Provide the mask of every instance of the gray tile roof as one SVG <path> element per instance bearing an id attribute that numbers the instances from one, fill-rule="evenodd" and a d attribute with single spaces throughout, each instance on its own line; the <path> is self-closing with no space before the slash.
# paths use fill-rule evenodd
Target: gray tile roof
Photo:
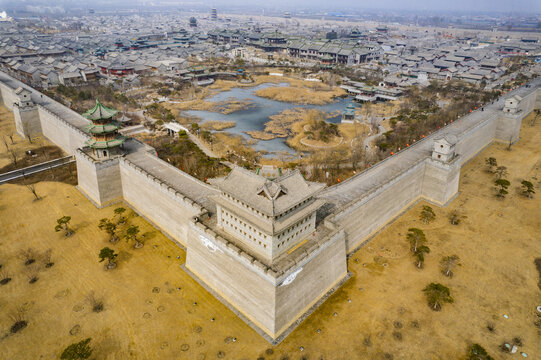
<path id="1" fill-rule="evenodd" d="M 247 170 L 236 167 L 224 178 L 216 181 L 216 186 L 221 190 L 258 211 L 270 216 L 276 216 L 288 210 L 308 198 L 313 196 L 322 189 L 324 188 L 324 184 L 308 182 L 303 178 L 299 171 L 293 171 L 276 179 L 271 181 L 264 177 Z"/>

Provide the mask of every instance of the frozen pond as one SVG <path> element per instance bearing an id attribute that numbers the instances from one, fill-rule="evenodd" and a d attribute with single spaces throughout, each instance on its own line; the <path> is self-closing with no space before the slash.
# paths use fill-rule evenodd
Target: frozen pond
<path id="1" fill-rule="evenodd" d="M 298 108 L 312 108 L 321 110 L 326 112 L 343 111 L 347 104 L 351 102 L 351 98 L 338 98 L 334 102 L 324 105 L 302 105 L 291 103 L 272 100 L 256 96 L 255 92 L 260 89 L 273 86 L 288 86 L 287 82 L 278 84 L 262 84 L 254 87 L 246 88 L 234 88 L 230 90 L 218 93 L 207 100 L 208 101 L 218 102 L 233 98 L 240 100 L 248 99 L 253 102 L 253 106 L 246 110 L 239 111 L 229 114 L 223 114 L 215 112 L 193 110 L 185 111 L 183 113 L 201 118 L 203 122 L 208 121 L 235 121 L 237 126 L 224 130 L 234 134 L 239 134 L 248 139 L 252 138 L 243 132 L 245 131 L 264 130 L 264 124 L 270 120 L 269 116 L 275 115 L 287 109 Z M 283 152 L 294 153 L 294 150 L 287 146 L 285 142 L 285 138 L 278 138 L 270 140 L 259 140 L 255 146 L 256 150 L 263 150 L 273 153 Z M 337 116 L 327 121 L 339 124 L 341 116 Z"/>

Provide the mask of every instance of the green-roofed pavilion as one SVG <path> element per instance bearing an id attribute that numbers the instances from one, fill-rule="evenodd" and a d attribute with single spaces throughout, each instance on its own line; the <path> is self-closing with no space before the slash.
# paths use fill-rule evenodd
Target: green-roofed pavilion
<path id="1" fill-rule="evenodd" d="M 118 114 L 118 110 L 104 106 L 97 98 L 96 101 L 96 105 L 91 109 L 84 113 L 82 116 L 92 121 L 97 121 L 110 119 Z"/>
<path id="2" fill-rule="evenodd" d="M 118 114 L 118 110 L 105 106 L 97 99 L 94 107 L 83 114 L 83 116 L 92 122 L 83 128 L 83 130 L 91 135 L 91 139 L 90 139 L 84 143 L 92 149 L 93 155 L 97 158 L 108 158 L 113 155 L 117 155 L 121 153 L 122 144 L 128 139 L 117 131 L 122 127 L 120 123 L 114 120 L 114 117 Z"/>

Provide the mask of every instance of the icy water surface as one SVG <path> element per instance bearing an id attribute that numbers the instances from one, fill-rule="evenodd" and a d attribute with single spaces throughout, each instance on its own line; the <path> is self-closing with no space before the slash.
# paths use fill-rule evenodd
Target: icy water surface
<path id="1" fill-rule="evenodd" d="M 260 89 L 266 88 L 272 86 L 288 86 L 287 82 L 278 84 L 263 84 L 249 88 L 234 88 L 230 90 L 218 93 L 207 100 L 214 102 L 224 101 L 233 98 L 240 100 L 248 99 L 253 102 L 254 107 L 229 114 L 223 114 L 214 112 L 193 110 L 183 112 L 186 114 L 199 117 L 204 121 L 232 121 L 236 122 L 236 126 L 225 131 L 235 134 L 239 134 L 250 140 L 250 136 L 244 133 L 245 131 L 264 130 L 264 124 L 270 120 L 269 116 L 276 115 L 287 109 L 298 108 L 312 108 L 331 113 L 337 110 L 341 112 L 351 100 L 350 98 L 338 98 L 334 102 L 324 105 L 302 105 L 291 103 L 277 101 L 256 96 L 255 92 Z M 264 150 L 270 153 L 276 153 L 283 152 L 294 153 L 294 150 L 287 146 L 283 137 L 270 140 L 259 140 L 255 147 L 258 150 Z M 340 115 L 327 120 L 330 122 L 340 123 Z"/>

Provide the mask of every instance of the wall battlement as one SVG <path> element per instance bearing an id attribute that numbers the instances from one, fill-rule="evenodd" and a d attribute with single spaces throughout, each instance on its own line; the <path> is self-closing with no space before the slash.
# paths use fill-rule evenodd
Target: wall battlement
<path id="1" fill-rule="evenodd" d="M 133 162 L 125 158 L 120 161 L 133 169 L 140 174 L 149 181 L 160 187 L 162 191 L 176 201 L 180 201 L 185 205 L 191 207 L 196 212 L 200 213 L 205 211 L 204 207 L 199 204 L 195 201 L 186 196 L 168 184 L 164 181 L 158 178 L 137 165 Z"/>

